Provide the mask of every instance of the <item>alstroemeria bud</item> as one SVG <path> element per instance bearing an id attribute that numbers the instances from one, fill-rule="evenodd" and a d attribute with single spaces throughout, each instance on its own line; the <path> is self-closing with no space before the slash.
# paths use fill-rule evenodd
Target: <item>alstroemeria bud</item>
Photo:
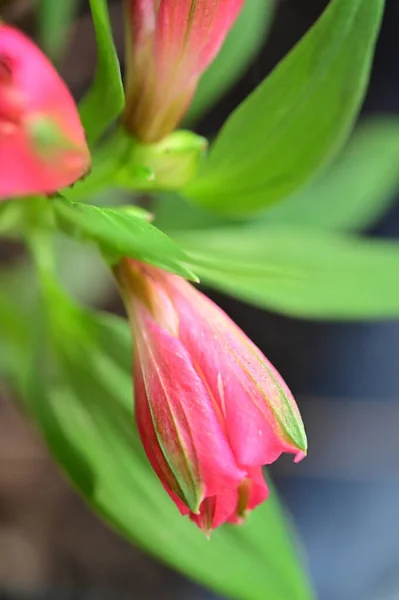
<path id="1" fill-rule="evenodd" d="M 305 456 L 307 445 L 305 432 L 297 406 L 287 386 L 274 368 L 259 350 L 221 309 L 184 279 L 151 266 L 125 258 L 115 269 L 134 333 L 135 349 L 134 365 L 136 416 L 139 432 L 148 458 L 167 491 L 183 514 L 187 514 L 202 530 L 209 531 L 225 522 L 240 523 L 247 513 L 267 498 L 267 487 L 262 475 L 262 465 L 273 463 L 283 452 L 294 453 L 296 462 Z"/>
<path id="2" fill-rule="evenodd" d="M 159 141 L 174 129 L 184 115 L 194 95 L 200 76 L 217 54 L 228 32 L 244 4 L 244 0 L 125 0 L 127 12 L 127 73 L 125 125 L 132 134 L 143 142 Z"/>
<path id="3" fill-rule="evenodd" d="M 74 101 L 66 86 L 44 54 L 32 42 L 16 29 L 0 23 L 0 199 L 18 196 L 41 193 L 52 193 L 71 184 L 87 172 L 90 166 L 91 160 L 84 133 Z"/>

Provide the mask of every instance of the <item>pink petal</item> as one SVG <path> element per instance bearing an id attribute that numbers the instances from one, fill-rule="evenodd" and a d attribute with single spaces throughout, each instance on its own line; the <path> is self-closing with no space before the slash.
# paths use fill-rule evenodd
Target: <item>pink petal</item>
<path id="1" fill-rule="evenodd" d="M 46 57 L 31 41 L 18 31 L 0 23 L 0 198 L 38 193 L 50 193 L 71 184 L 88 170 L 90 163 L 90 155 L 86 144 L 84 131 L 80 122 L 75 103 L 64 83 Z M 44 157 L 34 145 L 32 126 L 40 121 L 48 123 L 58 131 L 61 138 L 65 139 L 68 147 L 55 146 Z"/>
<path id="2" fill-rule="evenodd" d="M 218 527 L 227 521 L 236 508 L 238 495 L 237 492 L 237 488 L 233 488 L 215 496 L 207 497 L 201 504 L 199 514 L 190 513 L 190 519 L 201 529 L 208 534 L 214 529 Z"/>
<path id="3" fill-rule="evenodd" d="M 263 355 L 221 309 L 186 282 L 175 276 L 168 275 L 168 285 L 174 289 L 171 293 L 180 316 L 179 337 L 188 349 L 193 360 L 200 370 L 225 417 L 229 440 L 239 464 L 246 465 L 270 464 L 276 460 L 282 452 L 291 452 L 295 454 L 300 450 L 285 428 L 285 423 L 293 422 L 294 432 L 297 423 L 302 424 L 299 412 L 291 393 L 279 374 Z"/>
<path id="4" fill-rule="evenodd" d="M 245 473 L 237 465 L 217 416 L 214 403 L 202 381 L 192 366 L 190 358 L 181 342 L 157 325 L 145 308 L 136 306 L 136 348 L 135 374 L 136 378 L 136 417 L 145 449 L 154 468 L 163 481 L 191 510 L 195 510 L 205 496 L 217 494 L 226 490 L 236 488 Z"/>

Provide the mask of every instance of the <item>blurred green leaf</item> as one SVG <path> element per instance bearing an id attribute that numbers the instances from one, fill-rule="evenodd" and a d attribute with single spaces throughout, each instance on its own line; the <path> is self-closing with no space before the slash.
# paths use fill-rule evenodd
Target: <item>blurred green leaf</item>
<path id="1" fill-rule="evenodd" d="M 263 227 L 229 228 L 175 233 L 175 237 L 189 256 L 191 265 L 203 283 L 256 305 L 297 317 L 325 319 L 354 319 L 391 318 L 399 316 L 399 243 L 393 242 L 364 239 L 349 235 L 287 226 L 272 225 Z"/>
<path id="2" fill-rule="evenodd" d="M 124 94 L 118 57 L 114 45 L 108 11 L 107 0 L 90 0 L 90 4 L 96 36 L 98 57 L 96 74 L 92 86 L 80 104 L 80 114 L 89 144 L 93 145 L 122 111 L 124 104 Z"/>
<path id="3" fill-rule="evenodd" d="M 109 523 L 129 540 L 181 572 L 227 596 L 243 600 L 311 600 L 313 596 L 296 556 L 283 512 L 272 487 L 270 499 L 252 514 L 247 524 L 241 527 L 226 526 L 214 533 L 210 542 L 187 518 L 182 518 L 152 470 L 143 452 L 134 423 L 131 372 L 131 337 L 127 323 L 117 318 L 83 311 L 58 297 L 48 298 L 48 314 L 42 313 L 42 326 L 37 327 L 36 345 L 30 351 L 31 373 L 22 387 L 26 406 L 42 432 L 53 454 L 92 507 Z M 49 375 L 49 363 L 53 367 Z"/>
<path id="4" fill-rule="evenodd" d="M 371 120 L 360 126 L 336 163 L 312 184 L 279 204 L 273 206 L 265 213 L 263 222 L 270 222 L 308 226 L 332 230 L 346 230 L 361 229 L 371 225 L 383 216 L 399 188 L 399 119 L 388 118 Z"/>
<path id="5" fill-rule="evenodd" d="M 347 137 L 360 107 L 366 88 L 376 40 L 384 6 L 384 0 L 332 0 L 325 12 L 316 24 L 274 71 L 230 116 L 211 149 L 208 160 L 199 174 L 184 190 L 185 194 L 200 204 L 225 213 L 244 214 L 259 210 L 289 195 L 306 183 L 339 149 Z"/>
<path id="6" fill-rule="evenodd" d="M 16 302 L 15 298 L 1 287 L 0 298 L 0 327 L 1 331 L 0 342 L 0 379 L 6 377 L 14 377 L 16 371 L 23 372 L 27 346 L 29 342 L 29 331 L 26 312 L 21 309 Z"/>
<path id="7" fill-rule="evenodd" d="M 20 234 L 22 225 L 26 217 L 24 203 L 24 199 L 19 198 L 17 201 L 16 199 L 0 202 L 0 236 L 4 238 L 17 238 Z"/>
<path id="8" fill-rule="evenodd" d="M 219 215 L 204 208 L 190 203 L 176 193 L 164 193 L 159 195 L 155 198 L 153 211 L 155 216 L 154 225 L 167 233 L 173 232 L 177 230 L 198 229 L 204 229 L 217 227 L 232 223 L 233 222 L 224 215 Z"/>
<path id="9" fill-rule="evenodd" d="M 77 13 L 79 5 L 79 0 L 39 0 L 39 37 L 42 48 L 49 57 L 54 60 L 58 60 L 64 49 L 72 23 Z"/>
<path id="10" fill-rule="evenodd" d="M 234 84 L 245 71 L 248 65 L 255 57 L 265 41 L 275 9 L 275 0 L 246 0 L 244 7 L 235 25 L 228 36 L 221 50 L 214 61 L 202 77 L 194 100 L 185 118 L 185 122 L 191 122 L 200 116 L 224 95 L 227 90 Z"/>
<path id="11" fill-rule="evenodd" d="M 370 226 L 381 218 L 395 199 L 395 195 L 399 190 L 399 119 L 388 117 L 370 119 L 359 126 L 343 151 L 331 167 L 322 173 L 314 182 L 283 201 L 268 208 L 263 213 L 251 218 L 251 225 L 262 227 L 270 223 L 340 231 L 360 230 Z M 157 198 L 154 210 L 156 216 L 154 224 L 166 233 L 178 230 L 215 228 L 248 223 L 248 219 L 217 214 L 197 205 L 192 204 L 175 194 L 163 194 Z"/>
<path id="12" fill-rule="evenodd" d="M 56 258 L 56 267 L 58 276 L 63 285 L 74 298 L 86 305 L 102 306 L 112 300 L 115 294 L 115 283 L 112 274 L 103 259 L 96 246 L 91 244 L 85 244 L 61 233 L 54 239 L 54 251 Z"/>
<path id="13" fill-rule="evenodd" d="M 183 251 L 170 239 L 146 220 L 131 211 L 124 209 L 100 208 L 95 206 L 55 199 L 52 204 L 59 224 L 67 234 L 92 240 L 98 243 L 103 250 L 119 257 L 128 256 L 150 263 L 188 278 L 196 280 L 195 276 L 185 264 L 186 258 Z"/>

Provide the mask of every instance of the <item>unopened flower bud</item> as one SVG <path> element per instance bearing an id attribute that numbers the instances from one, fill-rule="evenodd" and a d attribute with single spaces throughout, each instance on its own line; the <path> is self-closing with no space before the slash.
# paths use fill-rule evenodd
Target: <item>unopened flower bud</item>
<path id="1" fill-rule="evenodd" d="M 195 93 L 200 76 L 216 56 L 227 34 L 243 6 L 244 0 L 125 0 L 127 15 L 127 47 L 126 51 L 127 63 L 126 108 L 124 118 L 125 124 L 130 133 L 143 142 L 159 141 L 175 128 L 187 110 Z"/>
<path id="2" fill-rule="evenodd" d="M 202 529 L 208 532 L 225 522 L 240 523 L 251 510 L 266 499 L 268 492 L 262 473 L 262 466 L 274 462 L 283 452 L 294 453 L 296 462 L 305 456 L 307 447 L 306 436 L 298 409 L 290 391 L 280 375 L 260 351 L 221 309 L 182 278 L 130 259 L 125 259 L 114 268 L 134 331 L 135 350 L 134 365 L 136 420 L 145 451 L 160 480 L 182 514 L 187 514 Z"/>

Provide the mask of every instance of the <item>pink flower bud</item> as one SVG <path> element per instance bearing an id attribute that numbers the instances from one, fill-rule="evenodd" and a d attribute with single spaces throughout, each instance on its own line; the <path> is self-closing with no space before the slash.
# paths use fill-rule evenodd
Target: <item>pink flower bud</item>
<path id="1" fill-rule="evenodd" d="M 217 54 L 228 32 L 244 4 L 244 0 L 126 0 L 127 16 L 127 89 L 125 123 L 130 132 L 143 142 L 159 141 L 174 129 L 184 115 L 194 95 L 200 76 Z"/>
<path id="2" fill-rule="evenodd" d="M 41 193 L 52 193 L 72 183 L 86 173 L 90 166 L 90 155 L 74 101 L 66 86 L 44 54 L 27 38 L 17 30 L 0 23 L 0 199 L 17 196 Z"/>
<path id="3" fill-rule="evenodd" d="M 273 463 L 283 452 L 294 453 L 296 462 L 305 456 L 307 445 L 305 432 L 297 406 L 287 386 L 275 369 L 258 349 L 222 310 L 185 280 L 157 268 L 125 258 L 115 269 L 133 329 L 135 344 L 135 357 L 134 361 L 136 420 L 145 451 L 160 480 L 182 514 L 187 514 L 202 530 L 209 531 L 225 522 L 240 523 L 248 512 L 266 499 L 268 491 L 262 475 L 262 465 Z"/>

